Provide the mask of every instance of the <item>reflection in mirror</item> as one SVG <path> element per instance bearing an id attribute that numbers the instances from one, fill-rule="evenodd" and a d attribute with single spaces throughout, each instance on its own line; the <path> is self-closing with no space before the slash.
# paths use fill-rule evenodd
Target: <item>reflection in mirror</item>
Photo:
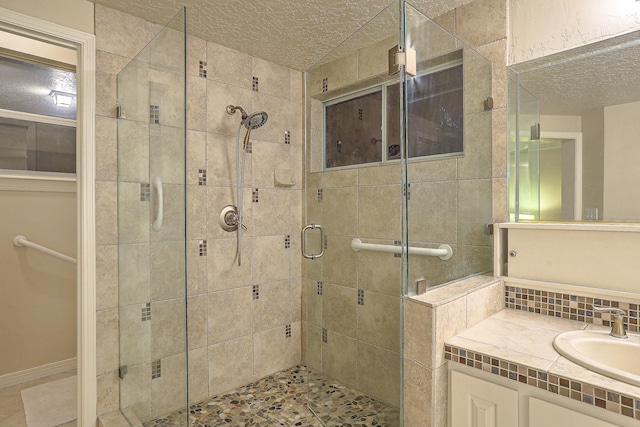
<path id="1" fill-rule="evenodd" d="M 640 185 L 640 169 L 637 165 L 640 154 L 640 146 L 637 141 L 640 130 L 640 74 L 637 70 L 640 59 L 640 31 L 509 67 L 509 212 L 511 221 L 587 221 L 640 222 L 640 192 L 633 190 Z"/>

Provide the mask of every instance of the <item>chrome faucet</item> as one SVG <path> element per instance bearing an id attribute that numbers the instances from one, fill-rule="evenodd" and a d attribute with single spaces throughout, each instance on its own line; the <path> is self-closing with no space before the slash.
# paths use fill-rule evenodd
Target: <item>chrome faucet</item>
<path id="1" fill-rule="evenodd" d="M 625 330 L 623 322 L 624 318 L 627 314 L 625 311 L 619 308 L 611 307 L 595 306 L 597 305 L 593 304 L 592 305 L 593 310 L 597 312 L 607 313 L 611 313 L 613 319 L 613 323 L 611 331 L 609 335 L 618 338 L 627 339 L 628 337 Z"/>

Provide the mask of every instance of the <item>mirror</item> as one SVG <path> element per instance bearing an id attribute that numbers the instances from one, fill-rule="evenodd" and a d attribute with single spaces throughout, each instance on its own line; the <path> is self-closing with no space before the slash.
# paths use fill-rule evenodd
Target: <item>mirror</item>
<path id="1" fill-rule="evenodd" d="M 509 211 L 510 221 L 581 221 L 640 222 L 640 153 L 640 32 L 635 32 L 509 67 L 508 109 L 509 119 L 508 127 Z"/>

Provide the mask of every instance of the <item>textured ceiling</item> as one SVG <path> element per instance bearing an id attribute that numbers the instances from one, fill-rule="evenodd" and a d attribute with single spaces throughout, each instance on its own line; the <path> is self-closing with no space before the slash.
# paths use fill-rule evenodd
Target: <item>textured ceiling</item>
<path id="1" fill-rule="evenodd" d="M 308 69 L 390 4 L 391 0 L 91 0 L 97 3 L 160 24 L 168 22 L 184 4 L 187 8 L 187 23 L 188 33 L 212 42 L 282 65 L 301 71 Z M 416 0 L 409 2 L 429 17 L 435 17 L 465 3 L 470 0 Z"/>
<path id="2" fill-rule="evenodd" d="M 520 72 L 520 84 L 540 102 L 540 113 L 548 115 L 579 115 L 583 112 L 608 106 L 640 101 L 640 74 L 637 69 L 640 62 L 640 32 L 634 32 L 627 35 L 547 57 L 539 61 L 531 61 L 511 68 Z"/>

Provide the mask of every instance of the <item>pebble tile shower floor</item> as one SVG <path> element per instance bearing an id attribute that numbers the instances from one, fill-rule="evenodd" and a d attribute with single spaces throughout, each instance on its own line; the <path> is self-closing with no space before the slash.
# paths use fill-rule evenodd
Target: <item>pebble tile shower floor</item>
<path id="1" fill-rule="evenodd" d="M 312 370 L 308 379 L 306 366 L 299 366 L 272 375 L 239 388 L 227 394 L 216 396 L 190 407 L 190 427 L 245 426 L 255 426 L 318 427 L 327 426 L 362 427 L 366 426 L 395 427 L 399 426 L 399 411 L 350 387 L 341 384 Z M 184 410 L 171 415 L 144 423 L 143 427 L 173 427 L 184 426 Z M 322 424 L 306 406 L 308 391 L 313 396 L 312 407 L 322 420 Z"/>

